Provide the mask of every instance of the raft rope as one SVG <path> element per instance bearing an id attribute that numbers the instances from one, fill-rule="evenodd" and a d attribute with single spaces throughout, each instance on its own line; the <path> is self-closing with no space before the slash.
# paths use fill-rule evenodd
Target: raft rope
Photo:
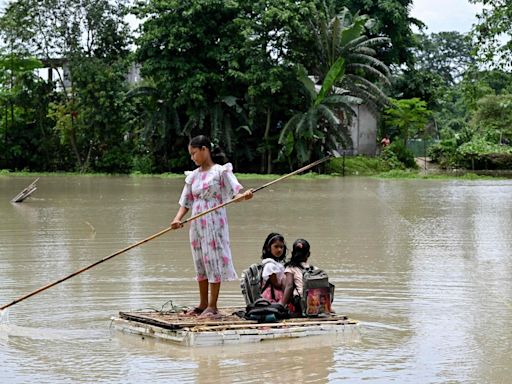
<path id="1" fill-rule="evenodd" d="M 150 311 L 158 313 L 161 315 L 175 314 L 180 313 L 189 308 L 190 307 L 180 305 L 176 305 L 174 304 L 172 299 L 170 299 L 164 303 L 161 307 L 162 308 L 158 309 L 153 307 L 147 307 L 135 310 L 133 311 L 136 312 L 141 312 Z M 113 319 L 112 319 L 109 326 L 110 330 L 113 326 Z M 164 310 L 164 308 L 169 305 L 172 307 L 168 310 Z M 1 315 L 6 311 L 2 311 L 4 310 L 0 311 L 0 315 Z"/>
<path id="2" fill-rule="evenodd" d="M 187 306 L 177 305 L 173 304 L 173 302 L 171 298 L 170 300 L 169 300 L 163 304 L 159 312 L 162 314 L 166 314 L 183 312 L 184 310 L 188 308 Z M 170 310 L 164 310 L 164 308 L 169 304 L 171 308 Z"/>
<path id="3" fill-rule="evenodd" d="M 177 305 L 173 303 L 173 299 L 170 299 L 164 303 L 161 307 L 160 309 L 153 307 L 146 307 L 134 310 L 136 311 L 134 312 L 139 312 L 150 311 L 158 313 L 162 315 L 177 313 L 183 312 L 184 310 L 189 308 L 188 306 L 178 305 Z M 170 309 L 164 309 L 168 306 L 170 306 Z"/>

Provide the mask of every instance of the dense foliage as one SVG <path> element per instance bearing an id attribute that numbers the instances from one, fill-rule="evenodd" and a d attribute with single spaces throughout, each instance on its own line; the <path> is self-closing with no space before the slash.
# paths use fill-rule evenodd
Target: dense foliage
<path id="1" fill-rule="evenodd" d="M 439 141 L 428 149 L 428 154 L 443 167 L 462 167 L 474 169 L 508 169 L 511 162 L 510 153 L 510 100 L 512 89 L 512 75 L 504 69 L 483 69 L 493 67 L 495 62 L 483 61 L 484 57 L 474 53 L 484 48 L 483 43 L 475 45 L 470 35 L 463 35 L 457 32 L 443 32 L 437 34 L 417 36 L 422 45 L 415 48 L 415 65 L 398 74 L 395 80 L 395 92 L 401 96 L 399 103 L 405 103 L 409 100 L 419 99 L 425 102 L 429 111 L 428 122 L 423 125 L 423 129 L 414 129 L 414 122 L 407 124 L 408 116 L 390 119 L 388 108 L 384 121 L 383 133 L 389 133 L 401 125 L 408 126 L 407 130 L 402 129 L 398 137 L 403 140 L 406 135 L 415 138 L 428 139 L 433 138 Z"/>
<path id="2" fill-rule="evenodd" d="M 506 2 L 489 0 L 471 36 L 449 31 L 429 35 L 413 33 L 411 28 L 423 24 L 409 16 L 412 0 L 144 0 L 133 2 L 123 0 L 11 0 L 0 19 L 0 169 L 46 171 L 140 172 L 145 173 L 180 171 L 191 166 L 186 146 L 191 135 L 206 134 L 221 146 L 239 171 L 263 172 L 284 171 L 320 157 L 330 148 L 351 149 L 352 141 L 349 131 L 354 106 L 363 102 L 381 122 L 379 136 L 390 135 L 392 145 L 380 151 L 388 169 L 414 167 L 413 155 L 407 150 L 408 139 L 438 139 L 438 143 L 430 148 L 431 157 L 446 166 L 505 168 L 510 166 L 512 82 L 509 33 L 511 6 Z M 139 30 L 131 32 L 125 17 L 130 13 L 139 19 Z M 140 69 L 141 81 L 128 81 L 128 72 Z"/>
<path id="3" fill-rule="evenodd" d="M 478 22 L 473 32 L 478 42 L 478 52 L 482 60 L 492 67 L 496 67 L 510 71 L 512 68 L 511 62 L 512 46 L 512 4 L 510 1 L 498 0 L 468 0 L 473 3 L 480 3 L 485 6 L 478 18 Z"/>
<path id="4" fill-rule="evenodd" d="M 34 124 L 44 124 L 39 133 L 45 133 L 49 136 L 42 138 L 31 127 L 34 120 L 21 119 L 13 112 L 11 120 L 5 119 L 0 134 L 4 135 L 13 129 L 15 124 L 20 124 L 19 130 L 31 131 L 29 135 L 41 140 L 44 147 L 58 139 L 60 145 L 47 155 L 47 162 L 40 162 L 39 148 L 27 146 L 20 147 L 21 164 L 14 164 L 5 157 L 0 159 L 0 167 L 17 169 L 24 168 L 42 170 L 95 170 L 124 171 L 130 170 L 123 165 L 124 158 L 111 155 L 110 150 L 119 151 L 123 146 L 124 125 L 125 121 L 123 99 L 126 87 L 125 76 L 128 66 L 129 29 L 124 19 L 127 11 L 125 1 L 91 0 L 19 0 L 10 3 L 0 21 L 0 31 L 5 43 L 3 59 L 11 57 L 21 61 L 36 57 L 48 68 L 60 70 L 49 72 L 47 82 L 40 78 L 34 82 L 45 83 L 43 95 L 37 95 L 43 100 L 48 100 L 41 114 L 45 118 L 36 120 Z M 17 88 L 13 84 L 27 79 L 22 68 L 11 67 L 9 75 L 10 84 L 3 82 L 2 87 L 17 93 Z M 54 73 L 58 78 L 53 81 Z"/>

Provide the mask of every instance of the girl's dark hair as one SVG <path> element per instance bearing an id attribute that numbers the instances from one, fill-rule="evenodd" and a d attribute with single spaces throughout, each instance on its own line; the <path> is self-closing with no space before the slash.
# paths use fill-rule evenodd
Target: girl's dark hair
<path id="1" fill-rule="evenodd" d="M 279 241 L 283 242 L 284 246 L 283 250 L 283 254 L 276 260 L 279 261 L 284 261 L 286 257 L 287 249 L 284 238 L 281 234 L 277 233 L 270 233 L 267 237 L 262 248 L 262 259 L 270 258 L 274 258 L 274 257 L 271 252 L 271 246 L 274 242 Z"/>
<path id="2" fill-rule="evenodd" d="M 189 143 L 189 147 L 198 148 L 206 147 L 210 152 L 213 162 L 219 164 L 224 164 L 228 162 L 228 159 L 221 147 L 218 145 L 214 145 L 207 136 L 203 135 L 199 135 L 192 138 Z"/>
<path id="3" fill-rule="evenodd" d="M 287 265 L 300 267 L 302 262 L 306 262 L 310 254 L 310 245 L 308 241 L 303 239 L 298 239 L 293 243 L 292 255 L 290 260 Z"/>

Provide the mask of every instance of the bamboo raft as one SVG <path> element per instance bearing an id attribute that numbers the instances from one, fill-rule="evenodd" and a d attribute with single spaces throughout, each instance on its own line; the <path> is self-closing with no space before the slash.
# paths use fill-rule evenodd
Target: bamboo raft
<path id="1" fill-rule="evenodd" d="M 113 329 L 123 332 L 159 339 L 183 346 L 207 346 L 231 344 L 256 343 L 261 341 L 323 335 L 338 335 L 352 339 L 359 338 L 359 327 L 358 322 L 345 316 L 335 314 L 324 318 L 293 318 L 270 323 L 260 323 L 238 317 L 233 313 L 244 308 L 224 308 L 220 310 L 221 317 L 217 319 L 203 319 L 187 316 L 183 313 L 150 311 L 119 312 L 119 315 L 111 318 Z"/>

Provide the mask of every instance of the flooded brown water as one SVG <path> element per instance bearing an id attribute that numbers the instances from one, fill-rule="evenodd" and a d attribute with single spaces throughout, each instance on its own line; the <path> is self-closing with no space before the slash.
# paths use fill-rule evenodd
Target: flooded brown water
<path id="1" fill-rule="evenodd" d="M 121 310 L 160 308 L 170 300 L 176 305 L 196 305 L 197 292 L 186 229 L 176 230 L 123 254 L 46 291 L 13 306 L 3 313 L 0 325 L 0 382 L 5 383 L 68 383 L 85 382 L 108 383 L 185 383 L 272 382 L 459 383 L 509 383 L 511 374 L 512 307 L 512 181 L 412 180 L 379 180 L 359 178 L 288 180 L 256 193 L 253 200 L 228 207 L 234 261 L 238 273 L 259 258 L 264 237 L 271 231 L 283 232 L 289 245 L 299 236 L 311 241 L 312 263 L 327 270 L 336 287 L 335 310 L 361 321 L 361 337 L 357 340 L 336 340 L 314 337 L 249 345 L 198 349 L 179 347 L 116 332 L 110 330 L 110 317 Z M 34 178 L 0 176 L 0 306 L 166 228 L 176 211 L 183 179 L 48 176 L 40 178 L 37 191 L 21 205 L 8 202 Z M 237 281 L 222 285 L 220 305 L 227 306 L 244 304 Z M 243 180 L 245 187 L 256 187 L 269 180 Z"/>

